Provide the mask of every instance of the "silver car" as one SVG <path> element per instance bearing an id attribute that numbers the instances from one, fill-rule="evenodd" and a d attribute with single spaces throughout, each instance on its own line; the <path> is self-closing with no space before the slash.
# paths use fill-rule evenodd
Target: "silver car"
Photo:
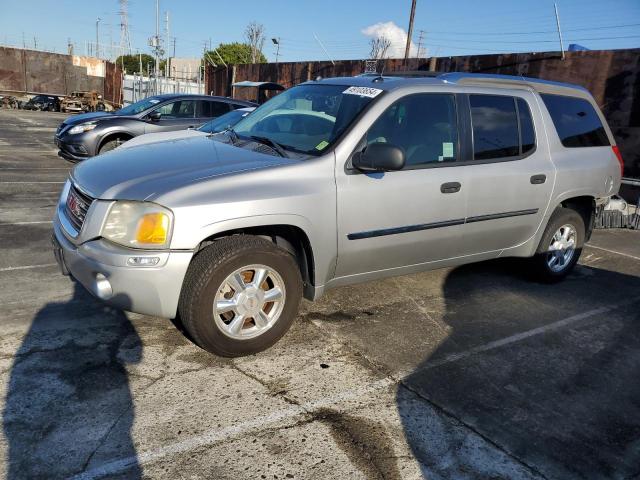
<path id="1" fill-rule="evenodd" d="M 613 137 L 591 95 L 582 87 L 519 77 L 454 73 L 421 77 L 413 74 L 324 79 L 303 84 L 281 93 L 222 134 L 118 149 L 76 165 L 62 191 L 54 222 L 54 251 L 63 269 L 99 298 L 121 309 L 168 318 L 178 317 L 193 339 L 202 347 L 221 356 L 247 355 L 268 348 L 286 333 L 295 318 L 301 297 L 316 299 L 327 289 L 386 277 L 502 257 L 530 257 L 530 268 L 544 281 L 559 281 L 572 270 L 592 229 L 595 211 L 619 188 L 623 165 Z"/>

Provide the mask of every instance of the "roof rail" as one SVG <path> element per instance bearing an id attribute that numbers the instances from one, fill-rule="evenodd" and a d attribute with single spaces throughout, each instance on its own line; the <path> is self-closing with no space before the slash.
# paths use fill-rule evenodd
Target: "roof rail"
<path id="1" fill-rule="evenodd" d="M 438 77 L 445 72 L 434 71 L 420 70 L 414 70 L 412 71 L 402 71 L 384 72 L 381 76 L 392 77 L 418 78 L 433 78 Z"/>
<path id="2" fill-rule="evenodd" d="M 461 85 L 467 84 L 504 85 L 518 85 L 531 87 L 535 90 L 545 90 L 545 87 L 555 87 L 575 89 L 588 92 L 587 89 L 579 85 L 528 77 L 510 75 L 490 74 L 453 72 L 451 73 L 442 73 L 436 77 L 448 83 L 460 84 Z"/>

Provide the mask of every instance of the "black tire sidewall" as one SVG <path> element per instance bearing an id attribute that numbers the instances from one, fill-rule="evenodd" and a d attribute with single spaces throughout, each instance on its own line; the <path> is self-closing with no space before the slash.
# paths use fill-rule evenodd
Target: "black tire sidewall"
<path id="1" fill-rule="evenodd" d="M 240 250 L 215 268 L 204 273 L 207 277 L 192 297 L 191 319 L 187 327 L 194 338 L 203 348 L 223 356 L 239 356 L 259 352 L 273 345 L 287 332 L 296 316 L 302 292 L 302 283 L 298 266 L 292 256 L 274 245 L 267 243 L 264 249 L 250 248 Z M 260 336 L 246 340 L 237 340 L 227 336 L 218 327 L 213 317 L 213 301 L 222 282 L 235 270 L 252 264 L 262 264 L 276 271 L 281 277 L 285 286 L 285 304 L 279 318 L 273 326 Z"/>
<path id="2" fill-rule="evenodd" d="M 537 272 L 541 280 L 551 282 L 558 281 L 564 278 L 570 273 L 580 257 L 585 238 L 585 227 L 584 220 L 580 214 L 574 210 L 566 208 L 558 208 L 551 217 L 548 223 L 537 250 L 534 260 L 536 262 Z M 559 228 L 567 224 L 575 228 L 577 238 L 576 242 L 576 246 L 573 257 L 569 263 L 565 268 L 558 272 L 551 270 L 547 262 L 547 258 L 548 248 L 554 235 Z"/>

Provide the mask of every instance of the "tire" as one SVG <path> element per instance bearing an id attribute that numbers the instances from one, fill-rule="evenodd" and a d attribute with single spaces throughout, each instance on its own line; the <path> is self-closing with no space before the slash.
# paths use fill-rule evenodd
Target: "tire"
<path id="1" fill-rule="evenodd" d="M 230 357 L 244 356 L 262 351 L 273 345 L 288 331 L 296 316 L 302 294 L 302 281 L 298 264 L 292 255 L 269 241 L 258 237 L 246 235 L 236 235 L 218 240 L 198 253 L 189 266 L 182 288 L 178 309 L 181 322 L 194 341 L 202 348 L 219 356 Z M 260 326 L 249 312 L 244 318 L 235 310 L 219 313 L 215 308 L 227 299 L 234 300 L 244 308 L 251 308 L 260 315 L 274 315 L 271 323 Z M 250 291 L 274 292 L 281 282 L 282 286 L 280 300 L 255 304 L 249 297 Z M 266 267 L 268 274 L 257 291 L 252 283 L 258 270 L 253 270 L 253 276 L 248 279 L 245 275 L 253 267 Z M 247 290 L 230 291 L 229 278 L 238 271 L 244 272 L 241 277 Z M 232 333 L 232 322 L 239 318 L 242 322 L 238 333 Z M 242 303 L 238 298 L 238 291 L 246 292 L 244 299 L 250 299 Z"/>
<path id="2" fill-rule="evenodd" d="M 102 145 L 99 150 L 98 155 L 102 154 L 115 149 L 126 141 L 124 141 L 119 138 L 115 138 L 117 139 L 110 140 Z"/>
<path id="3" fill-rule="evenodd" d="M 572 271 L 580 256 L 585 238 L 585 226 L 583 217 L 575 210 L 559 207 L 553 213 L 547 225 L 535 255 L 531 260 L 537 279 L 546 283 L 554 283 L 562 280 Z M 560 252 L 555 254 L 556 260 L 552 260 L 551 248 L 555 247 L 561 247 Z M 555 238 L 556 234 L 562 235 L 566 232 L 569 238 L 558 241 L 559 237 Z M 573 242 L 573 248 L 562 248 L 562 247 Z M 566 258 L 570 250 L 574 250 L 569 258 Z"/>

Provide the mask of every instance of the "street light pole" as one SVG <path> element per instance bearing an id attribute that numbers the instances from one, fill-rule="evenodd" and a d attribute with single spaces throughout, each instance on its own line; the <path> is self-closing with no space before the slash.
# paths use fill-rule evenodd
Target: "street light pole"
<path id="1" fill-rule="evenodd" d="M 99 22 L 101 21 L 101 17 L 97 17 L 96 24 L 96 57 L 99 58 Z"/>

